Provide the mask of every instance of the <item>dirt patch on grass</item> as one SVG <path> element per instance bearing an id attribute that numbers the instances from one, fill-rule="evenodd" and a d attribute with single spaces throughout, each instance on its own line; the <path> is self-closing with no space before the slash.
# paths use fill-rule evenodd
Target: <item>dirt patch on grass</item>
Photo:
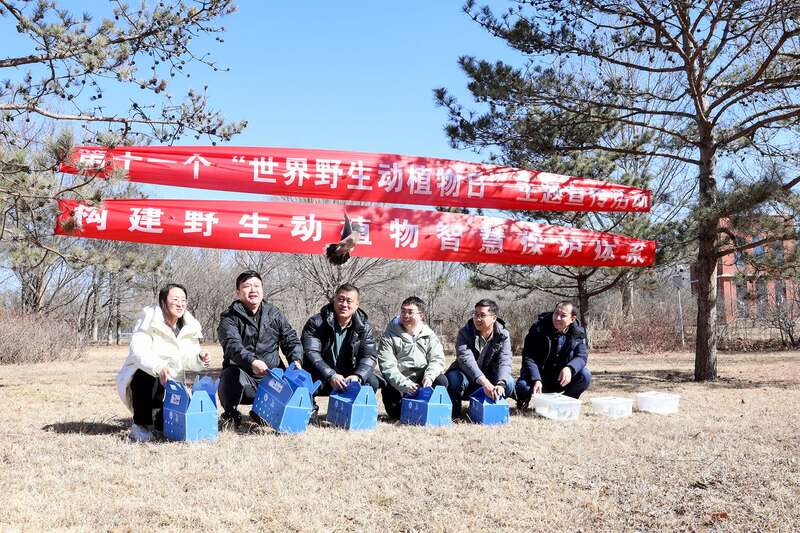
<path id="1" fill-rule="evenodd" d="M 459 423 L 450 428 L 430 430 L 380 422 L 376 432 L 350 433 L 326 427 L 311 427 L 303 436 L 279 436 L 261 429 L 221 433 L 218 443 L 155 443 L 136 446 L 125 441 L 131 417 L 118 400 L 113 377 L 125 354 L 125 348 L 95 348 L 80 361 L 3 367 L 0 379 L 0 478 L 4 503 L 0 508 L 0 528 L 35 530 L 55 528 L 137 530 L 159 527 L 168 530 L 389 530 L 393 531 L 498 530 L 792 530 L 799 521 L 800 473 L 798 415 L 800 411 L 800 353 L 720 354 L 720 381 L 710 384 L 693 384 L 691 355 L 673 353 L 645 355 L 598 354 L 590 359 L 595 381 L 587 396 L 658 389 L 681 392 L 681 413 L 670 417 L 638 413 L 620 421 L 591 416 L 585 400 L 584 415 L 574 423 L 561 423 L 515 414 L 508 426 L 491 428 Z"/>

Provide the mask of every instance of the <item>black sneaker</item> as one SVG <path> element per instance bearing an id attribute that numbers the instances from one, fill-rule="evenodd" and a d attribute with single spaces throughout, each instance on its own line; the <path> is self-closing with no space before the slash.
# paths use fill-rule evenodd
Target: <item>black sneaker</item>
<path id="1" fill-rule="evenodd" d="M 318 405 L 315 400 L 312 405 L 311 413 L 309 422 L 313 424 L 315 424 L 319 422 L 319 415 L 318 417 L 319 409 L 319 405 Z"/>
<path id="2" fill-rule="evenodd" d="M 530 409 L 529 405 L 529 401 L 524 401 L 526 402 L 517 402 L 517 409 L 522 412 L 528 411 Z"/>
<path id="3" fill-rule="evenodd" d="M 237 410 L 229 412 L 223 412 L 220 418 L 222 427 L 224 429 L 234 429 L 240 427 L 242 420 L 242 414 Z"/>
<path id="4" fill-rule="evenodd" d="M 251 421 L 260 426 L 266 426 L 268 425 L 266 421 L 261 418 L 254 410 L 250 410 L 249 415 L 251 419 Z"/>

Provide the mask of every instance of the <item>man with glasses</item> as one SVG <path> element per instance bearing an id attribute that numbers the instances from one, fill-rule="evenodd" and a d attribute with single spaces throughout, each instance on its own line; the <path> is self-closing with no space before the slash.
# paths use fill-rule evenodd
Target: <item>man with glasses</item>
<path id="1" fill-rule="evenodd" d="M 395 419 L 400 418 L 403 395 L 414 395 L 420 387 L 447 386 L 447 380 L 443 374 L 445 361 L 443 348 L 437 336 L 424 321 L 425 303 L 420 297 L 412 296 L 402 301 L 399 315 L 389 322 L 381 340 L 378 351 L 378 359 L 380 370 L 387 382 L 382 394 L 384 406 L 389 417 Z"/>
<path id="2" fill-rule="evenodd" d="M 249 405 L 253 403 L 259 383 L 271 368 L 285 368 L 280 356 L 279 347 L 289 362 L 299 366 L 303 356 L 302 347 L 295 331 L 278 308 L 271 304 L 263 301 L 263 288 L 261 276 L 258 272 L 250 270 L 241 273 L 236 280 L 236 300 L 221 314 L 218 335 L 224 354 L 223 365 L 218 392 L 223 412 L 221 419 L 224 425 L 238 426 L 241 422 L 241 415 L 238 409 L 239 403 Z M 257 423 L 262 423 L 261 419 L 251 410 L 250 418 Z"/>
<path id="3" fill-rule="evenodd" d="M 304 354 L 303 367 L 312 375 L 313 379 L 323 381 L 315 396 L 328 396 L 333 391 L 344 390 L 349 382 L 354 381 L 371 386 L 377 392 L 381 384 L 374 372 L 377 357 L 373 329 L 368 320 L 367 314 L 359 308 L 360 290 L 349 282 L 338 287 L 331 303 L 325 305 L 319 313 L 309 318 L 304 327 L 301 336 Z"/>
<path id="4" fill-rule="evenodd" d="M 542 313 L 531 327 L 524 341 L 522 364 L 520 378 L 516 386 L 517 401 L 521 409 L 527 408 L 532 395 L 550 392 L 562 392 L 566 395 L 577 399 L 591 384 L 591 375 L 586 367 L 588 356 L 585 331 L 577 319 L 577 314 L 573 302 L 563 301 L 556 304 L 552 312 Z"/>
<path id="5" fill-rule="evenodd" d="M 487 396 L 494 400 L 503 397 L 513 396 L 515 384 L 511 374 L 512 354 L 510 335 L 504 326 L 504 322 L 497 317 L 498 309 L 497 303 L 489 299 L 482 299 L 475 304 L 473 316 L 458 332 L 456 343 L 456 359 L 447 372 L 448 390 L 453 406 L 453 418 L 460 416 L 462 408 L 462 399 L 468 399 L 473 392 L 482 387 Z"/>

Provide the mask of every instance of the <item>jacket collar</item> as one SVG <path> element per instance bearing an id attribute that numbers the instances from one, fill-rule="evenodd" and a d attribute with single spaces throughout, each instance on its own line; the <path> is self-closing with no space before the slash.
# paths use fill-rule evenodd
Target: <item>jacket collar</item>
<path id="1" fill-rule="evenodd" d="M 508 335 L 507 331 L 505 327 L 505 322 L 498 317 L 495 322 L 493 328 L 493 333 L 490 342 L 491 342 L 498 338 L 504 338 Z M 472 335 L 476 337 L 480 334 L 474 324 L 473 320 L 469 319 L 466 325 Z"/>
<path id="2" fill-rule="evenodd" d="M 251 314 L 240 300 L 236 300 L 231 304 L 230 309 L 244 320 L 245 320 L 255 327 L 257 328 L 260 325 L 255 322 L 255 316 Z M 266 305 L 266 302 L 262 301 L 259 308 L 263 316 L 263 311 Z"/>
<path id="3" fill-rule="evenodd" d="M 412 336 L 403 327 L 399 317 L 395 316 L 387 325 L 386 331 L 388 332 L 407 339 L 411 342 Z M 416 339 L 430 337 L 433 333 L 432 329 L 424 322 L 422 322 L 422 326 L 419 333 L 416 335 Z"/>
<path id="4" fill-rule="evenodd" d="M 165 322 L 162 309 L 158 304 L 154 304 L 149 308 L 151 316 L 150 326 L 161 330 L 165 333 L 174 334 L 173 329 Z M 201 327 L 199 323 L 187 309 L 183 315 L 184 325 L 175 337 L 183 337 L 191 334 L 198 335 L 200 334 Z"/>
<path id="5" fill-rule="evenodd" d="M 557 333 L 552 321 L 553 311 L 542 313 L 538 316 L 539 327 L 542 332 L 548 335 L 552 335 Z M 585 331 L 577 317 L 568 328 L 564 334 L 569 337 L 577 338 L 581 338 L 585 337 Z"/>

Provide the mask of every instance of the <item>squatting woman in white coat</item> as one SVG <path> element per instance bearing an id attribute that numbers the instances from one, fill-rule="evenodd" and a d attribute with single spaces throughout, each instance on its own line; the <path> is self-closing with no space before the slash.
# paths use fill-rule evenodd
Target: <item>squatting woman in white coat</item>
<path id="1" fill-rule="evenodd" d="M 168 284 L 159 291 L 158 304 L 146 307 L 136 322 L 130 342 L 129 354 L 117 376 L 118 391 L 123 402 L 133 413 L 133 424 L 130 435 L 131 440 L 143 443 L 152 439 L 154 429 L 162 430 L 163 422 L 161 411 L 166 381 L 177 376 L 186 370 L 200 370 L 209 365 L 209 354 L 201 349 L 200 342 L 202 338 L 201 325 L 187 310 L 187 291 L 181 284 Z"/>

